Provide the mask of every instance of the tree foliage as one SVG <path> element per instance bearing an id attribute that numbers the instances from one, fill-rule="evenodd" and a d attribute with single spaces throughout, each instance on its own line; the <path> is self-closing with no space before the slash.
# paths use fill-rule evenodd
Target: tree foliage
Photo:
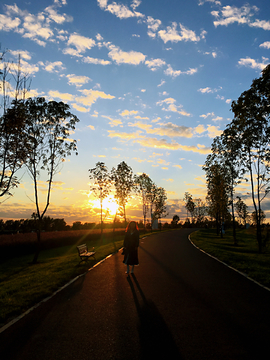
<path id="1" fill-rule="evenodd" d="M 129 166 L 123 161 L 119 164 L 118 164 L 117 168 L 112 168 L 111 173 L 111 178 L 114 184 L 115 190 L 115 194 L 114 196 L 119 206 L 119 207 L 122 211 L 125 221 L 126 223 L 126 205 L 129 199 L 134 188 L 134 178 L 132 168 Z"/>
<path id="2" fill-rule="evenodd" d="M 16 174 L 24 164 L 28 153 L 28 142 L 29 138 L 28 125 L 28 120 L 25 113 L 23 105 L 28 88 L 29 82 L 28 75 L 21 72 L 20 57 L 17 64 L 14 64 L 4 60 L 2 55 L 2 70 L 0 74 L 1 82 L 0 86 L 2 94 L 1 98 L 0 135 L 0 197 L 7 195 L 12 195 L 12 190 L 19 185 L 19 180 Z"/>
<path id="3" fill-rule="evenodd" d="M 236 210 L 237 214 L 241 221 L 243 221 L 244 225 L 246 226 L 247 219 L 249 215 L 248 214 L 248 207 L 245 203 L 241 198 L 239 195 L 237 198 L 237 201 L 235 205 Z"/>
<path id="4" fill-rule="evenodd" d="M 228 214 L 228 208 L 229 204 L 228 199 L 228 186 L 227 182 L 226 173 L 222 170 L 225 170 L 218 164 L 216 163 L 209 166 L 203 166 L 206 172 L 207 190 L 207 197 L 206 197 L 208 205 L 208 214 L 216 220 L 217 234 L 220 232 L 222 236 L 221 228 L 222 224 L 226 219 Z"/>
<path id="5" fill-rule="evenodd" d="M 76 141 L 70 138 L 70 133 L 75 130 L 75 126 L 79 119 L 69 111 L 69 106 L 61 102 L 50 101 L 46 102 L 44 98 L 30 98 L 24 101 L 18 101 L 24 109 L 28 124 L 29 139 L 28 148 L 28 154 L 26 162 L 26 166 L 33 181 L 36 212 L 34 216 L 40 224 L 41 223 L 50 203 L 51 192 L 53 184 L 53 180 L 67 156 L 70 156 L 74 151 L 77 155 L 77 148 Z M 43 206 L 40 200 L 40 187 L 42 187 L 42 193 L 45 189 L 46 198 Z M 37 261 L 38 255 L 40 250 L 38 245 L 36 253 L 33 262 Z M 41 182 L 40 179 L 43 172 L 46 177 L 46 181 Z M 39 245 L 40 243 L 40 230 L 37 234 Z"/>
<path id="6" fill-rule="evenodd" d="M 111 179 L 110 174 L 104 162 L 97 162 L 95 167 L 91 169 L 89 169 L 89 177 L 92 182 L 90 185 L 90 190 L 97 199 L 98 197 L 100 204 L 100 209 L 101 229 L 101 236 L 103 233 L 103 200 L 109 196 L 111 188 Z"/>
<path id="7" fill-rule="evenodd" d="M 140 175 L 135 177 L 136 190 L 139 195 L 140 195 L 142 203 L 144 228 L 146 227 L 146 220 L 148 209 L 149 211 L 148 197 L 151 190 L 152 185 L 152 181 L 148 175 L 144 173 Z"/>
<path id="8" fill-rule="evenodd" d="M 234 118 L 230 126 L 237 135 L 237 139 L 236 143 L 238 147 L 240 161 L 244 171 L 248 173 L 251 186 L 251 195 L 256 216 L 257 230 L 257 239 L 260 253 L 262 250 L 261 215 L 261 209 L 262 202 L 270 192 L 270 128 L 269 124 L 270 116 L 270 64 L 262 71 L 262 75 L 260 78 L 253 80 L 252 84 L 249 90 L 243 92 L 240 96 L 237 101 L 233 101 L 231 107 L 234 114 Z"/>

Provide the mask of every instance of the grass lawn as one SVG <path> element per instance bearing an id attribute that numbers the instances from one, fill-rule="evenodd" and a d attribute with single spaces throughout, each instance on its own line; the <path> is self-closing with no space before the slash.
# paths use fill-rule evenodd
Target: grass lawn
<path id="1" fill-rule="evenodd" d="M 202 229 L 191 234 L 191 239 L 194 244 L 206 252 L 214 256 L 234 268 L 246 274 L 250 277 L 266 287 L 270 288 L 270 249 L 266 249 L 263 254 L 259 254 L 256 239 L 256 229 L 240 230 L 237 231 L 238 246 L 234 246 L 233 243 L 232 230 L 227 230 L 223 238 L 217 237 L 215 229 Z"/>
<path id="2" fill-rule="evenodd" d="M 15 317 L 21 314 L 48 296 L 75 277 L 85 272 L 97 262 L 98 262 L 122 247 L 123 243 L 123 235 L 115 237 L 114 243 L 111 238 L 107 240 L 104 238 L 101 245 L 100 241 L 87 243 L 90 252 L 94 245 L 96 253 L 96 260 L 90 260 L 86 262 L 80 262 L 76 245 L 70 245 L 49 250 L 45 250 L 40 253 L 37 265 L 32 265 L 33 254 L 14 258 L 6 261 L 0 264 L 0 327 Z"/>

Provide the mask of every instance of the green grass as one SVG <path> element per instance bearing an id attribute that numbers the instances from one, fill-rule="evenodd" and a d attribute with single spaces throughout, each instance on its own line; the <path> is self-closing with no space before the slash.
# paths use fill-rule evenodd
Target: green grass
<path id="1" fill-rule="evenodd" d="M 202 229 L 191 234 L 191 239 L 193 243 L 201 249 L 236 269 L 244 273 L 261 284 L 269 288 L 270 288 L 270 252 L 268 249 L 259 255 L 255 232 L 254 229 L 242 230 L 237 231 L 238 246 L 234 246 L 233 243 L 232 231 L 230 230 L 226 231 L 223 239 L 217 236 L 215 229 Z"/>
<path id="2" fill-rule="evenodd" d="M 33 258 L 33 254 L 27 256 L 17 257 L 6 261 L 0 265 L 0 327 L 15 317 L 21 314 L 48 296 L 75 277 L 85 272 L 97 262 L 98 262 L 122 247 L 123 241 L 123 236 L 118 236 L 113 243 L 111 239 L 104 238 L 101 245 L 100 241 L 88 243 L 90 252 L 95 245 L 96 256 L 96 260 L 90 260 L 86 262 L 80 262 L 77 250 L 76 245 L 61 247 L 49 250 L 45 250 L 41 252 L 37 264 L 31 264 Z"/>

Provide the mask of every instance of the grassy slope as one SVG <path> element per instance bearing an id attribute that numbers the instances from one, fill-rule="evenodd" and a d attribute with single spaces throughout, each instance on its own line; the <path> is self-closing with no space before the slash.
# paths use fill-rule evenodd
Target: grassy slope
<path id="1" fill-rule="evenodd" d="M 194 244 L 203 250 L 236 269 L 246 274 L 266 287 L 270 288 L 270 251 L 266 249 L 265 253 L 259 254 L 254 229 L 246 230 L 241 230 L 237 232 L 237 238 L 239 242 L 238 246 L 233 245 L 232 230 L 227 231 L 223 239 L 216 236 L 216 230 L 211 229 L 207 230 L 203 229 L 191 234 L 191 239 Z"/>
<path id="2" fill-rule="evenodd" d="M 33 255 L 18 257 L 6 261 L 0 265 L 0 326 L 22 313 L 37 303 L 51 294 L 76 276 L 85 272 L 97 262 L 121 248 L 123 243 L 123 237 L 117 237 L 114 242 L 103 240 L 103 244 L 90 242 L 89 245 L 89 251 L 95 245 L 96 255 L 96 260 L 90 260 L 87 262 L 80 262 L 77 250 L 75 245 L 61 247 L 49 250 L 45 250 L 40 253 L 38 265 L 31 265 Z"/>

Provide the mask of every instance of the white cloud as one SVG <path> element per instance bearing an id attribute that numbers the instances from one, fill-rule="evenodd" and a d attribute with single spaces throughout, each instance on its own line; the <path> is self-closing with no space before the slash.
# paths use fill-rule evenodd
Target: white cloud
<path id="1" fill-rule="evenodd" d="M 134 11 L 131 10 L 126 6 L 122 4 L 118 4 L 115 2 L 109 5 L 107 0 L 97 0 L 98 4 L 101 9 L 109 12 L 121 19 L 126 19 L 132 17 L 136 17 L 140 18 L 145 16 L 144 15 L 140 13 L 135 11 L 138 6 L 140 5 L 141 1 L 135 0 L 132 2 L 131 7 Z"/>
<path id="2" fill-rule="evenodd" d="M 219 89 L 215 88 L 213 89 L 209 87 L 205 87 L 207 88 L 202 88 L 198 89 L 199 92 L 204 93 L 215 93 L 221 90 L 223 88 L 221 87 L 217 88 Z"/>
<path id="3" fill-rule="evenodd" d="M 204 4 L 204 3 L 208 2 L 212 3 L 216 5 L 221 5 L 221 2 L 218 0 L 200 0 L 198 6 L 199 4 L 199 6 Z"/>
<path id="4" fill-rule="evenodd" d="M 20 56 L 21 59 L 27 60 L 31 60 L 31 56 L 29 52 L 24 50 L 20 50 L 12 51 L 14 50 L 9 50 L 9 53 L 16 57 L 17 59 Z"/>
<path id="5" fill-rule="evenodd" d="M 211 138 L 215 138 L 216 136 L 220 136 L 222 132 L 223 131 L 219 129 L 219 127 L 211 125 L 208 125 L 207 129 L 208 135 Z"/>
<path id="6" fill-rule="evenodd" d="M 109 121 L 109 125 L 112 127 L 119 126 L 119 124 L 122 128 L 121 124 L 122 126 L 122 121 L 119 119 L 114 119 L 108 116 L 104 115 L 102 115 L 102 117 L 108 119 Z"/>
<path id="7" fill-rule="evenodd" d="M 270 21 L 260 20 L 256 19 L 255 22 L 248 24 L 251 26 L 249 27 L 253 27 L 262 28 L 264 30 L 270 30 Z"/>
<path id="8" fill-rule="evenodd" d="M 167 30 L 160 30 L 158 33 L 159 37 L 166 43 L 169 41 L 173 42 L 186 41 L 191 41 L 195 42 L 200 41 L 200 37 L 196 36 L 195 32 L 186 28 L 181 24 L 179 24 L 180 28 L 180 33 L 178 32 L 177 27 L 177 23 L 173 22 L 171 27 L 169 26 L 168 25 Z"/>
<path id="9" fill-rule="evenodd" d="M 211 117 L 215 116 L 214 112 L 210 113 L 200 115 L 200 117 L 204 118 L 204 119 L 210 116 L 213 116 Z"/>
<path id="10" fill-rule="evenodd" d="M 270 41 L 267 41 L 265 42 L 261 44 L 260 43 L 260 47 L 267 48 L 265 49 L 270 49 Z"/>
<path id="11" fill-rule="evenodd" d="M 90 38 L 83 36 L 80 35 L 76 33 L 74 33 L 70 35 L 67 45 L 69 46 L 72 45 L 76 48 L 78 53 L 83 53 L 87 50 L 91 49 L 96 44 L 94 40 Z"/>
<path id="12" fill-rule="evenodd" d="M 65 14 L 58 14 L 56 10 L 55 11 L 55 6 L 48 6 L 44 11 L 48 13 L 48 18 L 58 24 L 62 24 L 65 22 L 72 22 L 73 20 L 72 16 L 69 16 Z"/>
<path id="13" fill-rule="evenodd" d="M 153 71 L 155 71 L 159 68 L 167 64 L 166 63 L 164 60 L 160 59 L 153 59 L 145 61 L 145 63 L 147 66 L 148 67 Z"/>
<path id="14" fill-rule="evenodd" d="M 66 68 L 62 65 L 64 64 L 60 61 L 52 62 L 47 61 L 45 64 L 42 62 L 39 63 L 44 67 L 44 69 L 47 71 L 52 73 L 53 72 L 58 72 L 63 70 Z"/>
<path id="15" fill-rule="evenodd" d="M 167 98 L 165 99 L 160 101 L 156 103 L 157 105 L 161 106 L 163 105 L 162 111 L 167 111 L 176 112 L 184 116 L 191 116 L 191 114 L 186 112 L 187 111 L 182 110 L 182 105 L 177 106 L 176 104 L 175 106 L 176 100 L 172 98 Z M 167 107 L 164 107 L 164 103 L 165 105 L 166 103 Z"/>
<path id="16" fill-rule="evenodd" d="M 86 63 L 90 63 L 98 65 L 107 65 L 111 64 L 111 61 L 95 58 L 94 58 L 87 56 L 82 59 L 82 61 Z"/>
<path id="17" fill-rule="evenodd" d="M 17 17 L 13 19 L 9 16 L 1 14 L 0 15 L 0 30 L 6 31 L 10 31 L 16 29 L 20 25 L 21 21 L 18 17 Z"/>
<path id="18" fill-rule="evenodd" d="M 60 92 L 56 90 L 56 91 L 51 90 L 50 92 L 49 90 L 49 96 L 54 99 L 55 98 L 59 98 L 63 101 L 71 101 L 75 98 L 74 97 L 72 94 L 66 93 L 60 93 Z"/>
<path id="19" fill-rule="evenodd" d="M 160 87 L 166 83 L 163 79 L 160 84 L 156 86 L 159 87 Z"/>
<path id="20" fill-rule="evenodd" d="M 165 74 L 174 78 L 182 74 L 191 75 L 195 74 L 195 73 L 199 70 L 195 69 L 190 68 L 189 70 L 185 71 L 177 70 L 173 70 L 172 66 L 169 63 L 168 66 L 166 70 L 164 72 Z"/>
<path id="21" fill-rule="evenodd" d="M 159 27 L 161 26 L 162 22 L 158 19 L 154 19 L 153 17 L 149 16 L 148 16 L 145 22 L 146 22 L 148 28 L 148 32 L 147 33 L 149 37 L 154 38 L 156 37 L 156 33 Z"/>
<path id="22" fill-rule="evenodd" d="M 80 87 L 85 84 L 92 80 L 89 77 L 85 76 L 77 76 L 74 74 L 68 74 L 67 76 L 69 85 L 75 85 L 76 87 Z"/>
<path id="23" fill-rule="evenodd" d="M 138 111 L 134 110 L 128 111 L 130 110 L 125 110 L 121 113 L 119 114 L 122 116 L 127 116 L 134 115 L 138 114 Z"/>
<path id="24" fill-rule="evenodd" d="M 139 65 L 139 64 L 144 62 L 146 57 L 145 55 L 139 52 L 135 51 L 126 52 L 121 50 L 120 48 L 113 45 L 111 45 L 110 48 L 111 49 L 108 54 L 109 57 L 119 65 L 120 64 L 125 63 L 135 65 Z"/>
<path id="25" fill-rule="evenodd" d="M 239 65 L 242 66 L 249 67 L 254 69 L 263 70 L 267 65 L 267 63 L 269 59 L 264 57 L 263 56 L 262 61 L 261 63 L 256 61 L 255 59 L 252 59 L 248 57 L 246 58 L 241 58 L 238 62 Z"/>
<path id="26" fill-rule="evenodd" d="M 109 94 L 107 94 L 101 91 L 95 90 L 91 90 L 93 89 L 88 90 L 84 89 L 85 90 L 79 90 L 82 94 L 82 96 L 77 96 L 75 99 L 79 104 L 83 104 L 82 105 L 91 107 L 91 105 L 97 101 L 97 99 L 101 98 L 104 99 L 111 99 L 115 98 L 115 97 Z M 74 99 L 74 95 L 73 98 Z"/>
<path id="27" fill-rule="evenodd" d="M 219 11 L 212 11 L 211 13 L 216 19 L 216 21 L 214 21 L 214 26 L 216 27 L 220 25 L 227 26 L 230 24 L 236 23 L 241 24 L 246 24 L 250 26 L 261 27 L 265 29 L 269 26 L 268 22 L 259 21 L 257 20 L 253 23 L 252 24 L 251 19 L 255 12 L 259 10 L 256 6 L 250 6 L 247 4 L 238 9 L 236 6 L 225 6 Z"/>

